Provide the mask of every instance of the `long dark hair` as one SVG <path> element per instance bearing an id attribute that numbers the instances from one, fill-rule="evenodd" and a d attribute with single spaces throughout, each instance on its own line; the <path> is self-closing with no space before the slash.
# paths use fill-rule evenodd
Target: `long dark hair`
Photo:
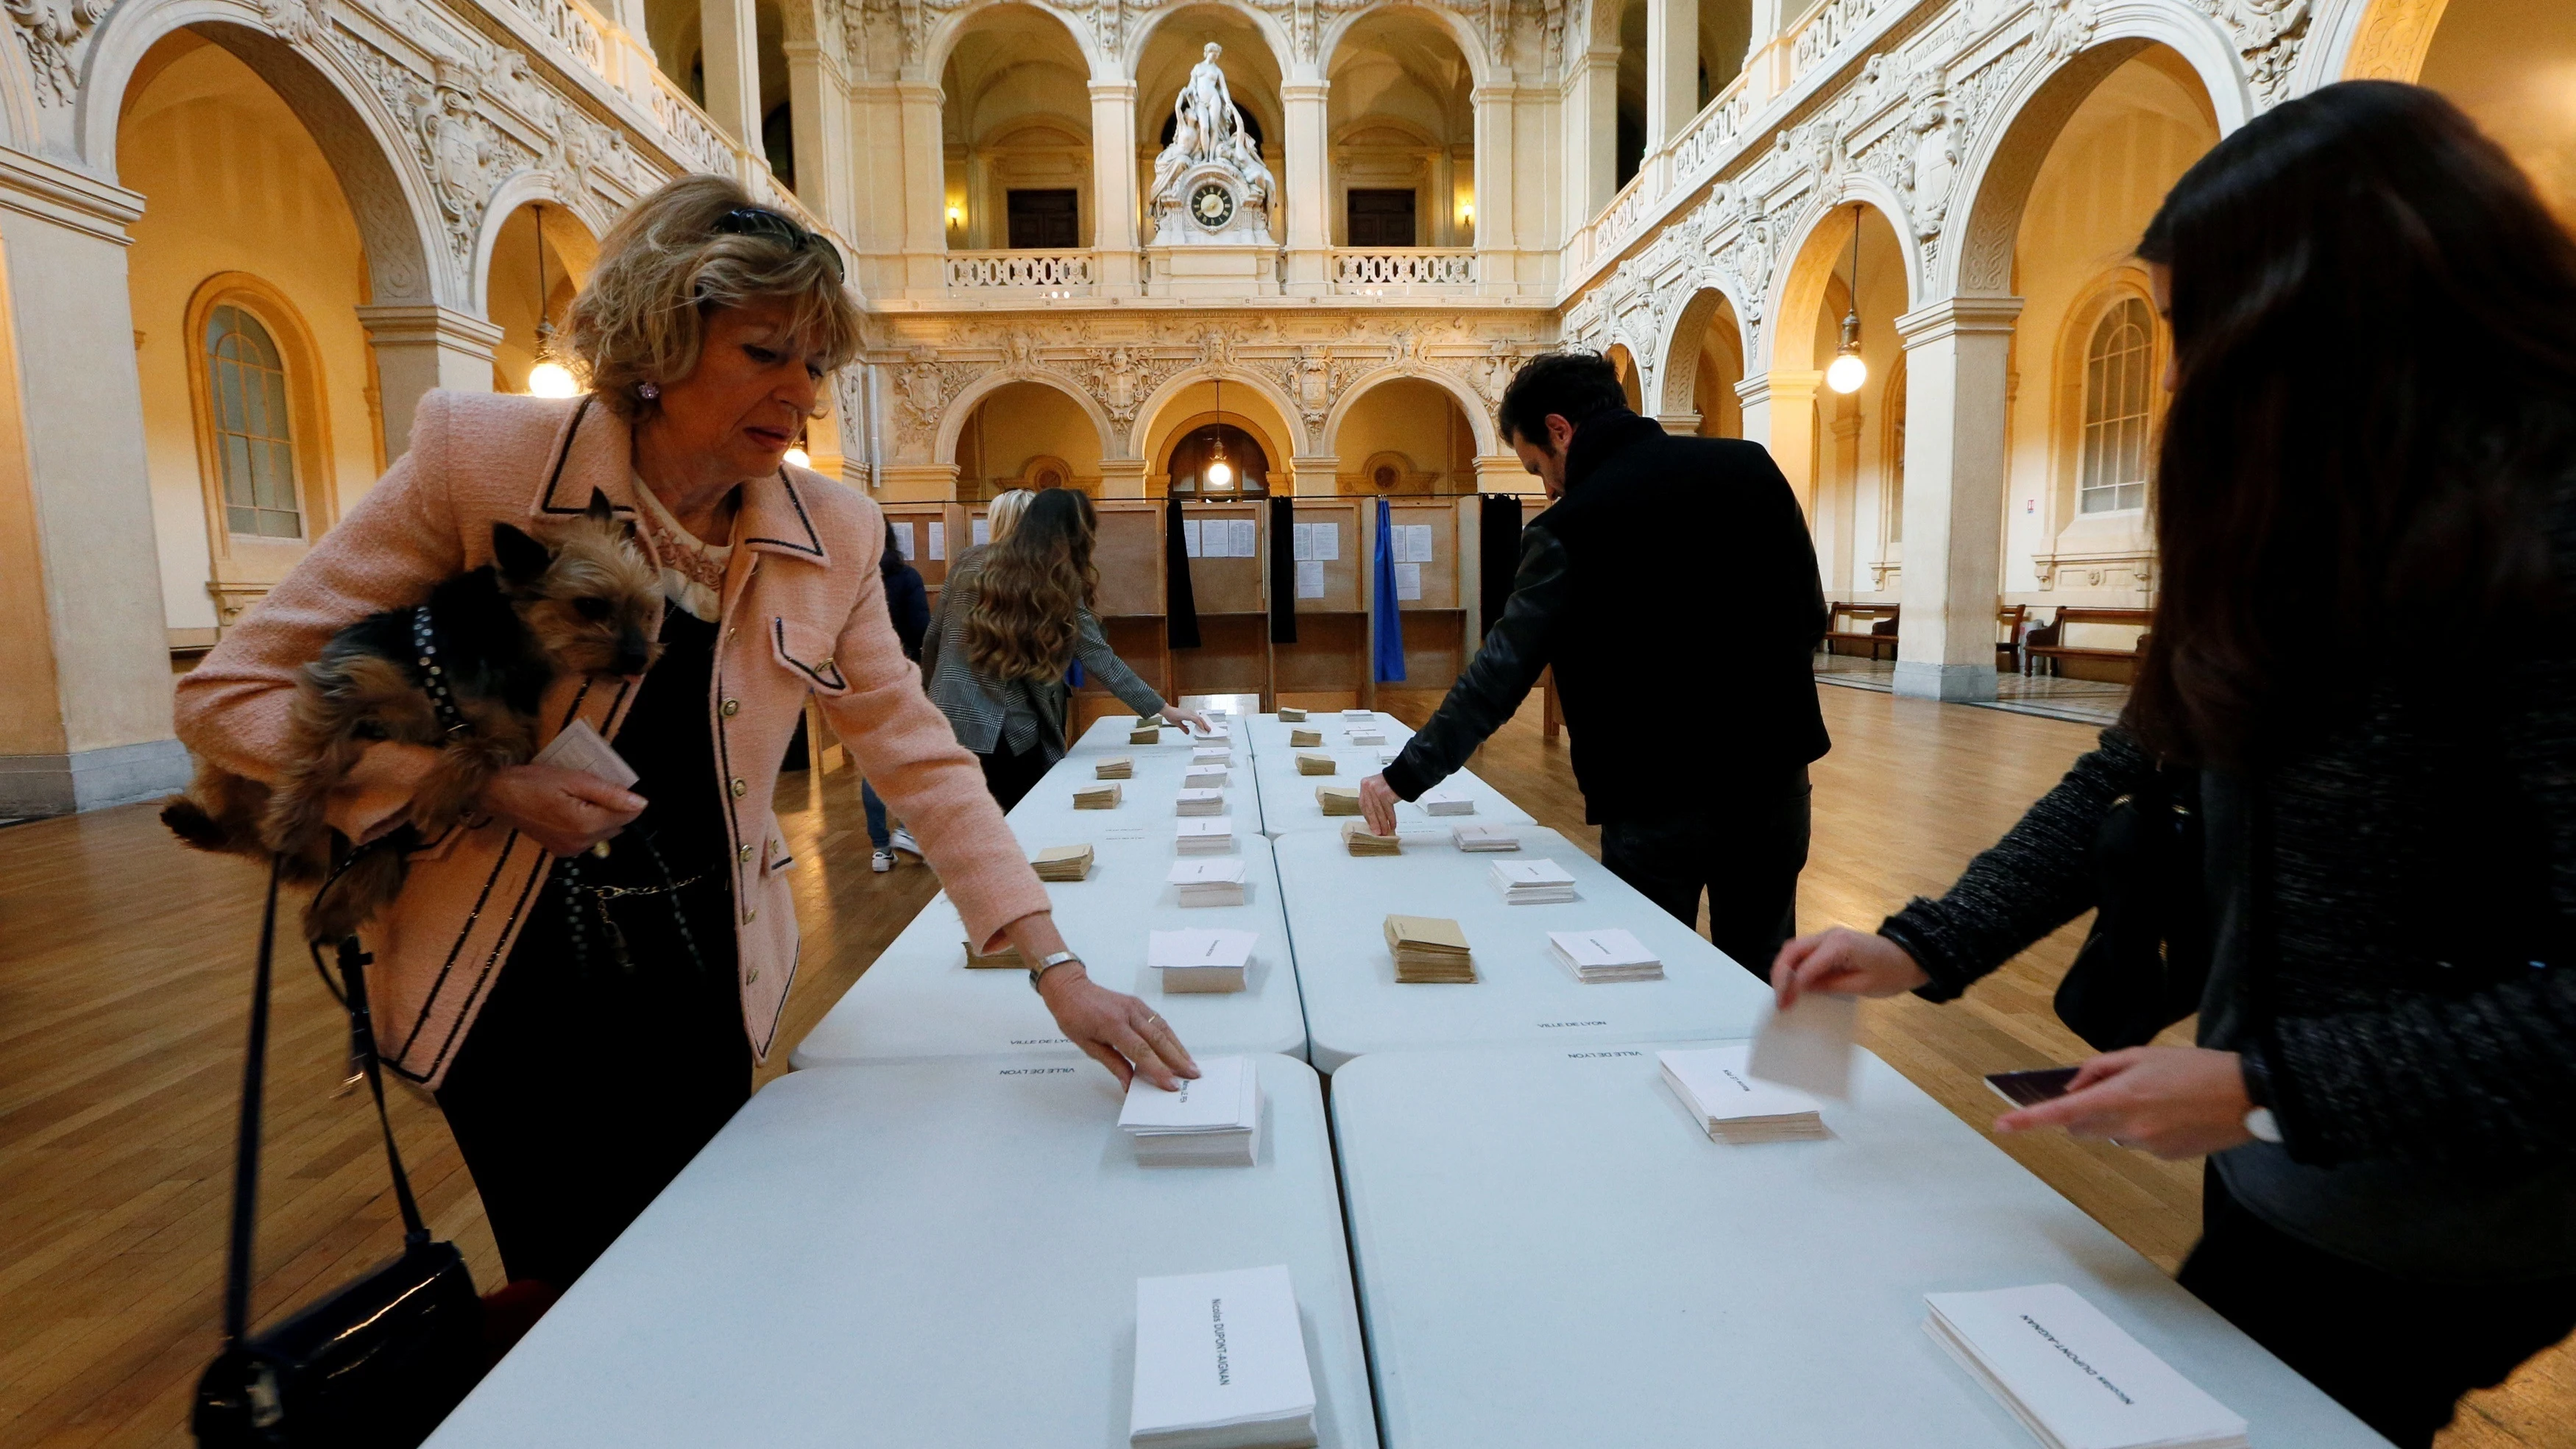
<path id="1" fill-rule="evenodd" d="M 1052 679 L 1063 674 L 1074 650 L 1078 627 L 1077 609 L 1093 603 L 1098 579 L 1092 560 L 1096 527 L 1089 499 L 1077 490 L 1058 488 L 1037 492 L 1008 536 L 992 545 L 981 563 L 979 596 L 967 620 L 966 641 L 970 661 L 979 672 L 998 678 Z"/>
<path id="2" fill-rule="evenodd" d="M 2129 719 L 2151 748 L 2168 757 L 2225 766 L 2270 755 L 2294 728 L 2349 712 L 2375 679 L 2464 663 L 2472 650 L 2509 651 L 2515 636 L 2559 608 L 2547 528 L 2553 496 L 2576 472 L 2576 249 L 2515 165 L 2454 106 L 2430 90 L 2389 82 L 2344 82 L 2281 105 L 2230 135 L 2182 176 L 2149 226 L 2138 254 L 2168 268 L 2178 382 L 2159 446 L 2156 522 L 2162 593 Z"/>
<path id="3" fill-rule="evenodd" d="M 885 525 L 886 535 L 880 558 L 881 582 L 890 582 L 912 566 L 899 550 L 898 537 L 894 523 L 889 519 Z"/>

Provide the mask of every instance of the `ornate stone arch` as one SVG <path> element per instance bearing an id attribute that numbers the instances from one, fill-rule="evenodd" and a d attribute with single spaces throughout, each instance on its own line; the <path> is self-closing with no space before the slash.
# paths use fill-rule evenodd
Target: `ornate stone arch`
<path id="1" fill-rule="evenodd" d="M 616 215 L 587 192 L 568 191 L 553 171 L 528 170 L 515 173 L 493 192 L 486 205 L 469 263 L 473 310 L 477 316 L 489 317 L 489 293 L 492 256 L 502 228 L 519 207 L 533 202 L 557 205 L 579 222 L 596 242 L 614 223 Z"/>
<path id="2" fill-rule="evenodd" d="M 1688 300 L 1671 314 L 1671 322 L 1656 345 L 1654 375 L 1657 393 L 1647 399 L 1654 412 L 1667 416 L 1697 411 L 1693 395 L 1697 363 L 1706 335 L 1722 312 L 1736 335 L 1739 356 L 1750 352 L 1750 345 L 1742 319 L 1746 310 L 1725 278 L 1704 275 Z"/>
<path id="3" fill-rule="evenodd" d="M 2293 89 L 2300 94 L 2339 79 L 2383 79 L 2413 82 L 2419 74 L 2445 6 L 2445 0 L 2319 0 L 2310 22 L 2310 34 Z"/>
<path id="4" fill-rule="evenodd" d="M 1920 295 L 1930 298 L 1964 295 L 1998 296 L 2010 293 L 2013 255 L 2022 213 L 2043 161 L 2075 110 L 2111 72 L 2152 44 L 2163 44 L 2181 56 L 2201 80 L 2223 138 L 2251 117 L 2251 93 L 2231 42 L 2211 22 L 2175 9 L 2129 2 L 2108 7 L 2097 15 L 2088 46 L 2059 61 L 2030 66 L 2010 83 L 1962 148 L 1953 194 L 1965 203 L 1953 207 L 1954 233 L 1936 253 Z"/>
<path id="5" fill-rule="evenodd" d="M 1407 368 L 1391 365 L 1353 379 L 1342 388 L 1322 423 L 1321 452 L 1338 454 L 1341 427 L 1360 397 L 1387 382 L 1403 379 L 1423 381 L 1439 388 L 1457 404 L 1468 420 L 1479 455 L 1491 455 L 1506 451 L 1500 441 L 1489 404 L 1458 376 L 1441 370 Z"/>
<path id="6" fill-rule="evenodd" d="M 1811 330 L 1790 319 L 1811 319 L 1824 297 L 1828 280 L 1844 253 L 1848 228 L 1830 237 L 1819 234 L 1836 224 L 1845 207 L 1857 203 L 1877 213 L 1895 235 L 1905 274 L 1905 301 L 1898 312 L 1910 311 L 1926 298 L 1918 246 L 1900 196 L 1884 182 L 1864 173 L 1845 172 L 1812 191 L 1784 232 L 1792 239 L 1782 252 L 1784 264 L 1775 268 L 1765 314 L 1775 323 L 1762 329 L 1759 360 L 1748 354 L 1747 373 L 1790 365 L 1802 370 L 1818 365 L 1810 358 L 1795 358 L 1799 349 L 1812 347 Z M 1780 361 L 1783 337 L 1794 359 L 1789 365 Z"/>
<path id="7" fill-rule="evenodd" d="M 1158 424 L 1176 399 L 1191 385 L 1222 380 L 1227 387 L 1239 387 L 1262 401 L 1270 416 L 1259 420 L 1285 450 L 1274 462 L 1285 468 L 1291 457 L 1313 453 L 1314 445 L 1293 402 L 1272 379 L 1238 366 L 1215 368 L 1193 366 L 1167 379 L 1140 403 L 1123 452 L 1112 456 L 1152 459 Z"/>
<path id="8" fill-rule="evenodd" d="M 949 401 L 932 440 L 932 462 L 955 463 L 958 444 L 967 420 L 986 397 L 1015 382 L 1035 383 L 1067 395 L 1093 426 L 1105 459 L 1119 458 L 1117 432 L 1111 419 L 1080 381 L 1047 367 L 1027 372 L 995 367 L 964 386 Z"/>
<path id="9" fill-rule="evenodd" d="M 1013 4 L 1045 14 L 1060 25 L 1082 59 L 1094 81 L 1128 79 L 1119 72 L 1120 57 L 1103 50 L 1092 27 L 1056 5 L 1037 0 L 994 0 L 990 3 L 966 5 L 940 18 L 930 29 L 922 44 L 922 75 L 935 83 L 961 40 L 986 16 L 1003 4 Z"/>
<path id="10" fill-rule="evenodd" d="M 186 28 L 235 55 L 283 99 L 311 136 L 335 174 L 363 241 L 373 302 L 379 305 L 436 303 L 466 310 L 474 288 L 445 241 L 446 230 L 414 137 L 413 117 L 391 114 L 388 100 L 339 48 L 325 44 L 328 22 L 299 2 L 262 9 L 234 0 L 129 0 L 110 13 L 90 44 L 88 79 L 78 98 L 74 140 L 83 164 L 102 175 L 114 175 L 119 117 L 127 89 L 146 50 L 172 31 Z M 300 41 L 278 32 L 302 30 Z"/>
<path id="11" fill-rule="evenodd" d="M 1252 27 L 1261 37 L 1285 81 L 1302 80 L 1319 71 L 1313 59 L 1300 56 L 1290 34 L 1274 13 L 1256 6 L 1219 4 L 1214 0 L 1186 0 L 1183 4 L 1165 6 L 1146 13 L 1125 37 L 1121 52 L 1116 58 L 1115 79 L 1135 80 L 1147 46 L 1161 27 L 1188 11 L 1204 8 L 1218 8 Z M 1285 145 L 1284 126 L 1279 141 Z"/>
<path id="12" fill-rule="evenodd" d="M 1315 67 L 1318 74 L 1329 74 L 1335 56 L 1348 35 L 1362 20 L 1401 11 L 1424 17 L 1450 38 L 1470 68 L 1471 87 L 1488 85 L 1493 67 L 1484 37 L 1479 35 L 1464 15 L 1447 6 L 1423 0 L 1388 0 L 1384 3 L 1352 9 L 1342 13 L 1328 23 L 1319 35 Z"/>

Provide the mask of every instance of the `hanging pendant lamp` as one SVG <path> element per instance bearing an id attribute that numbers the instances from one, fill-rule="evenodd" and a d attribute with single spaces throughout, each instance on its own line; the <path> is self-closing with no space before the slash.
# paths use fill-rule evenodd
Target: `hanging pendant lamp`
<path id="1" fill-rule="evenodd" d="M 1843 320 L 1840 347 L 1825 374 L 1826 385 L 1835 393 L 1849 395 L 1867 383 L 1868 367 L 1861 354 L 1860 321 L 1857 312 L 1859 288 L 1857 262 L 1861 206 L 1855 202 L 1850 258 L 1851 276 L 1850 309 Z"/>
<path id="2" fill-rule="evenodd" d="M 1211 426 L 1212 443 L 1209 460 L 1204 470 L 1204 476 L 1208 486 L 1216 491 L 1229 491 L 1234 487 L 1235 473 L 1226 456 L 1222 426 L 1222 377 L 1215 378 L 1217 423 Z"/>
<path id="3" fill-rule="evenodd" d="M 548 295 L 544 251 L 542 204 L 534 204 L 532 208 L 535 247 L 537 259 L 536 328 L 538 362 L 529 373 L 527 387 L 530 395 L 548 398 L 570 398 L 579 391 L 578 383 L 571 371 L 552 357 L 554 327 L 546 313 Z"/>

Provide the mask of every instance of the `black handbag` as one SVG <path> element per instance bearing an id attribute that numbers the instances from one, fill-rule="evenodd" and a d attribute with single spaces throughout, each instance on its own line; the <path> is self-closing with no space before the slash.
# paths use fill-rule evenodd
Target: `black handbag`
<path id="1" fill-rule="evenodd" d="M 338 962 L 351 1023 L 351 1056 L 373 1094 L 406 1233 L 403 1254 L 254 1337 L 248 1330 L 264 1070 L 278 887 L 273 869 L 260 943 L 243 1091 L 224 1311 L 224 1347 L 199 1380 L 191 1426 L 198 1442 L 212 1449 L 258 1446 L 262 1449 L 407 1449 L 422 1442 L 488 1369 L 481 1304 L 462 1256 L 452 1244 L 430 1240 L 391 1133 L 364 989 L 365 955 L 354 938 L 340 944 Z"/>
<path id="2" fill-rule="evenodd" d="M 2197 1011 L 2207 982 L 2212 948 L 2204 876 L 2204 835 L 2196 771 L 2161 766 L 2149 782 L 2114 802 L 2097 831 L 2092 858 L 2097 880 L 2097 914 L 2092 929 L 2056 990 L 2053 1005 L 2060 1020 L 2096 1050 L 2108 1051 L 2146 1044 L 2160 1031 Z"/>

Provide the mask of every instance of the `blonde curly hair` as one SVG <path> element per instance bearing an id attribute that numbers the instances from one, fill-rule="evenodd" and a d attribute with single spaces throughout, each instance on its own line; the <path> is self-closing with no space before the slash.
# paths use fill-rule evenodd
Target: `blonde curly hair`
<path id="1" fill-rule="evenodd" d="M 710 312 L 770 300 L 787 300 L 795 309 L 794 331 L 827 374 L 848 362 L 861 347 L 859 307 L 843 280 L 840 260 L 830 241 L 757 201 L 738 183 L 721 176 L 694 174 L 673 180 L 629 209 L 603 240 L 598 265 L 570 308 L 560 345 L 595 397 L 629 420 L 649 415 L 657 404 L 643 389 L 687 377 L 696 366 Z M 719 230 L 728 216 L 741 211 L 767 214 L 748 230 Z"/>

